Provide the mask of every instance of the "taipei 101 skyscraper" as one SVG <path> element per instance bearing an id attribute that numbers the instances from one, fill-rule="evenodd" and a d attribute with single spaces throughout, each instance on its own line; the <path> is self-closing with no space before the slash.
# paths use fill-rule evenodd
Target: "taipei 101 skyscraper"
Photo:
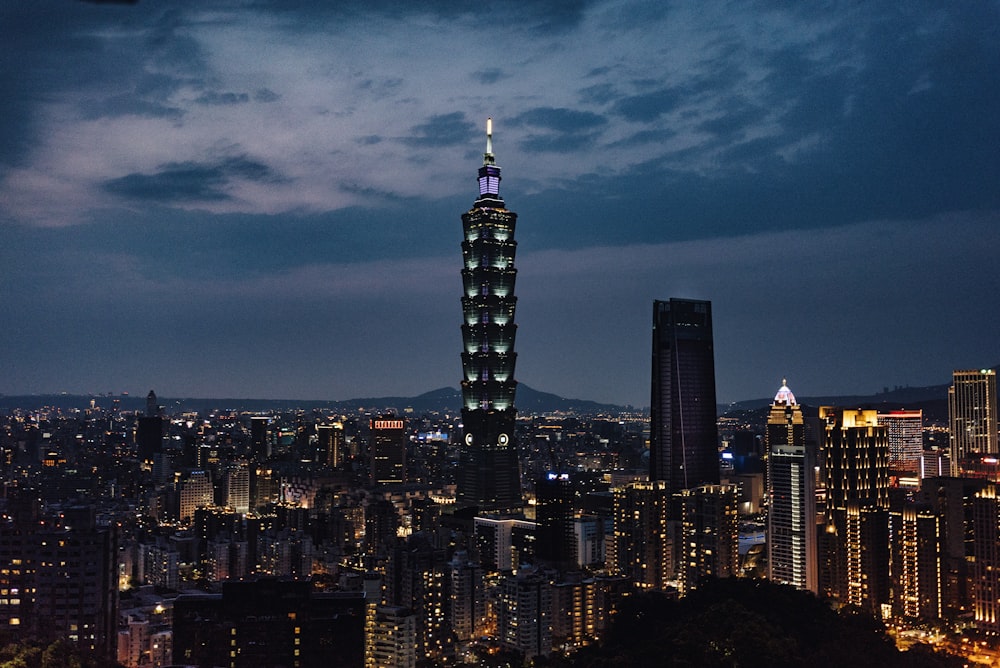
<path id="1" fill-rule="evenodd" d="M 517 215 L 507 209 L 499 193 L 500 169 L 495 162 L 492 146 L 492 120 L 488 119 L 484 162 L 478 173 L 479 195 L 470 210 L 462 215 L 464 238 L 462 245 L 464 265 L 462 272 L 464 295 L 461 300 L 464 319 L 461 329 L 464 348 L 462 354 L 463 379 L 462 384 L 464 437 L 457 482 L 458 503 L 462 506 L 497 512 L 512 511 L 522 506 L 518 453 L 515 431 L 515 333 L 515 226 Z"/>

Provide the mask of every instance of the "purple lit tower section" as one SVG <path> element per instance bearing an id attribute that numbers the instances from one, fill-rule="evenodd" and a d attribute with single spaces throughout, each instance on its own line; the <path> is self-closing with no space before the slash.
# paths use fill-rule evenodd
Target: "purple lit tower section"
<path id="1" fill-rule="evenodd" d="M 499 191 L 501 176 L 492 151 L 492 121 L 488 118 L 486 151 L 483 164 L 478 173 L 479 195 L 470 210 L 462 215 L 464 238 L 462 249 L 464 264 L 462 272 L 464 295 L 461 299 L 464 319 L 463 324 L 462 380 L 464 439 L 458 475 L 458 500 L 460 505 L 495 512 L 514 511 L 522 505 L 518 451 L 516 442 L 514 398 L 517 384 L 514 378 L 516 355 L 514 348 L 516 329 L 514 321 L 516 298 L 514 294 L 516 271 L 514 264 L 516 245 L 514 234 L 517 215 L 507 209 Z"/>

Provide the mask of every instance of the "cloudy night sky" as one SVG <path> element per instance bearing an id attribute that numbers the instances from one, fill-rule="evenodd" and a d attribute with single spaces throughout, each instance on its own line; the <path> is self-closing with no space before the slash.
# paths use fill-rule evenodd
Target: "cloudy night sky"
<path id="1" fill-rule="evenodd" d="M 208 0 L 117 4 L 53 0 L 0 4 L 0 393 L 157 393 L 162 396 L 338 399 L 418 393 L 460 382 L 461 215 L 475 199 L 487 116 L 494 117 L 494 147 L 507 206 L 518 213 L 518 380 L 537 389 L 575 398 L 648 406 L 652 301 L 675 296 L 713 302 L 718 398 L 724 402 L 773 395 L 784 376 L 797 395 L 878 392 L 884 386 L 945 384 L 952 370 L 1000 363 L 1000 4 L 993 2 L 854 3 L 541 1 L 537 2 Z"/>

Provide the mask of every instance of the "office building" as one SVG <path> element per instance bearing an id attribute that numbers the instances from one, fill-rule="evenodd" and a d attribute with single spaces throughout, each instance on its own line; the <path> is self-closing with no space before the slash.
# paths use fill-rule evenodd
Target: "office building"
<path id="1" fill-rule="evenodd" d="M 548 473 L 536 482 L 536 556 L 540 564 L 544 564 L 564 570 L 573 568 L 576 562 L 575 551 L 576 540 L 573 523 L 575 511 L 576 492 L 567 473 Z"/>
<path id="2" fill-rule="evenodd" d="M 182 522 L 189 522 L 193 520 L 196 508 L 214 506 L 214 490 L 209 472 L 205 470 L 191 470 L 181 475 L 176 485 L 178 504 L 177 519 Z"/>
<path id="3" fill-rule="evenodd" d="M 720 482 L 711 302 L 679 299 L 665 301 L 654 301 L 652 357 L 650 451 L 650 481 L 666 481 L 669 494 L 707 484 L 716 484 Z"/>
<path id="4" fill-rule="evenodd" d="M 229 466 L 224 470 L 223 479 L 225 502 L 226 506 L 233 509 L 236 513 L 247 514 L 250 508 L 250 473 L 246 462 L 239 462 Z"/>
<path id="5" fill-rule="evenodd" d="M 370 471 L 371 479 L 374 484 L 389 484 L 406 482 L 406 433 L 404 420 L 393 418 L 372 419 L 370 425 L 371 429 L 369 446 L 370 458 Z"/>
<path id="6" fill-rule="evenodd" d="M 458 500 L 461 505 L 485 511 L 509 511 L 523 506 L 515 425 L 515 333 L 515 227 L 517 215 L 507 209 L 499 193 L 500 167 L 496 165 L 492 147 L 492 121 L 488 119 L 486 149 L 483 166 L 479 170 L 479 195 L 470 210 L 462 215 L 464 238 L 462 245 L 464 267 L 462 271 L 463 295 L 461 300 L 464 318 L 462 326 L 462 415 L 464 438 L 458 475 Z"/>
<path id="7" fill-rule="evenodd" d="M 962 475 L 966 459 L 972 455 L 994 455 L 1000 453 L 998 446 L 997 393 L 996 372 L 992 369 L 975 370 L 956 370 L 953 374 L 953 383 L 948 392 L 950 432 L 950 457 L 951 475 L 957 477 Z"/>
<path id="8" fill-rule="evenodd" d="M 919 478 L 921 471 L 921 460 L 923 453 L 923 415 L 922 410 L 896 410 L 878 414 L 879 423 L 886 427 L 889 449 L 889 469 L 895 475 Z"/>
<path id="9" fill-rule="evenodd" d="M 271 418 L 264 416 L 256 416 L 251 418 L 251 441 L 250 456 L 253 461 L 259 463 L 264 462 L 269 459 L 272 453 L 272 448 L 273 434 L 271 428 Z"/>
<path id="10" fill-rule="evenodd" d="M 816 526 L 815 449 L 806 445 L 803 413 L 787 383 L 783 383 L 772 403 L 766 427 L 768 504 L 768 531 L 767 536 L 768 578 L 774 581 L 817 593 L 817 539 Z"/>
<path id="11" fill-rule="evenodd" d="M 824 426 L 823 463 L 823 481 L 826 492 L 826 523 L 823 539 L 825 554 L 821 555 L 824 584 L 822 593 L 832 595 L 844 603 L 856 605 L 878 614 L 882 604 L 889 603 L 889 495 L 888 440 L 885 427 L 879 425 L 877 410 L 848 410 L 822 406 L 818 412 Z"/>
<path id="12" fill-rule="evenodd" d="M 163 452 L 164 423 L 154 390 L 150 390 L 147 398 L 145 415 L 137 418 L 135 436 L 139 460 L 148 466 L 152 466 L 156 455 Z"/>
<path id="13" fill-rule="evenodd" d="M 346 456 L 345 445 L 345 434 L 341 422 L 328 425 L 317 425 L 317 432 L 318 439 L 317 448 L 317 460 L 332 468 L 337 468 L 343 465 Z"/>

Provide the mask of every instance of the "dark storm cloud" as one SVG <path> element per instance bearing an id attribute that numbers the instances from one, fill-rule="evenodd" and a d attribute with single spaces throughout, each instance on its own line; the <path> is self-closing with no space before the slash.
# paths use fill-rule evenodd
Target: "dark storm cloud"
<path id="1" fill-rule="evenodd" d="M 724 111 L 721 115 L 704 121 L 698 125 L 698 129 L 704 132 L 725 137 L 730 137 L 736 135 L 742 135 L 747 129 L 761 121 L 766 116 L 766 110 L 737 98 L 728 98 L 721 101 L 720 107 Z"/>
<path id="2" fill-rule="evenodd" d="M 173 77 L 165 74 L 149 75 L 144 70 L 146 62 L 155 62 L 158 70 L 172 69 L 189 77 L 202 73 L 205 67 L 201 45 L 183 31 L 188 27 L 179 10 L 186 2 L 171 3 L 172 9 L 166 10 L 154 3 L 141 3 L 129 7 L 48 0 L 28 3 L 0 2 L 0 119 L 0 166 L 18 164 L 38 137 L 36 106 L 56 98 L 65 91 L 101 90 L 118 81 L 139 81 L 139 87 L 133 91 L 117 91 L 84 104 L 82 111 L 85 117 L 105 117 L 121 115 L 174 116 L 173 106 L 164 103 L 164 96 L 144 87 L 150 83 L 148 77 L 174 82 Z M 137 40 L 105 34 L 109 27 L 139 34 Z"/>
<path id="3" fill-rule="evenodd" d="M 234 105 L 246 103 L 250 100 L 249 94 L 245 93 L 207 91 L 195 99 L 195 103 L 206 105 Z"/>
<path id="4" fill-rule="evenodd" d="M 614 86 L 609 83 L 603 83 L 585 87 L 578 92 L 581 102 L 588 104 L 597 104 L 602 105 L 607 103 L 620 97 L 620 95 Z"/>
<path id="5" fill-rule="evenodd" d="M 551 34 L 564 32 L 580 24 L 588 7 L 596 3 L 591 0 L 537 0 L 526 3 L 515 0 L 495 0 L 485 3 L 480 0 L 427 0 L 418 3 L 407 0 L 343 0 L 333 3 L 320 3 L 309 0 L 255 0 L 249 5 L 261 11 L 283 15 L 306 24 L 318 16 L 360 19 L 375 16 L 395 19 L 428 14 L 450 21 L 473 21 L 482 26 L 504 27 L 514 25 L 531 32 Z"/>
<path id="6" fill-rule="evenodd" d="M 564 108 L 538 107 L 521 113 L 511 119 L 510 124 L 517 126 L 522 125 L 536 127 L 563 132 L 588 131 L 606 125 L 608 121 L 603 117 L 594 113 Z"/>
<path id="7" fill-rule="evenodd" d="M 227 185 L 236 180 L 272 182 L 279 178 L 268 166 L 243 156 L 231 158 L 212 164 L 189 162 L 164 164 L 157 172 L 150 174 L 134 173 L 105 182 L 102 188 L 113 194 L 132 199 L 163 203 L 197 201 L 219 201 L 229 199 L 230 195 L 226 191 Z"/>
<path id="8" fill-rule="evenodd" d="M 594 142 L 602 129 L 607 125 L 607 120 L 598 114 L 564 108 L 538 107 L 521 113 L 510 120 L 512 126 L 523 126 L 532 130 L 520 144 L 525 152 L 552 152 L 563 153 L 577 150 Z"/>
<path id="9" fill-rule="evenodd" d="M 655 91 L 629 96 L 616 101 L 612 106 L 612 111 L 629 121 L 638 122 L 651 122 L 672 111 L 684 100 L 684 91 L 674 88 L 663 88 Z"/>
<path id="10" fill-rule="evenodd" d="M 262 88 L 255 91 L 254 96 L 254 100 L 258 102 L 267 103 L 276 101 L 282 97 L 270 89 Z"/>
<path id="11" fill-rule="evenodd" d="M 500 68 L 489 68 L 484 70 L 480 70 L 472 73 L 472 78 L 477 82 L 484 85 L 494 84 L 507 76 Z"/>
<path id="12" fill-rule="evenodd" d="M 139 98 L 130 94 L 113 96 L 98 100 L 88 100 L 80 103 L 80 110 L 83 117 L 88 119 L 129 115 L 179 119 L 186 113 L 182 109 Z"/>
<path id="13" fill-rule="evenodd" d="M 425 122 L 412 127 L 409 135 L 401 139 L 405 143 L 413 146 L 428 147 L 452 146 L 470 143 L 478 133 L 475 125 L 466 118 L 462 111 L 433 116 Z"/>
<path id="14" fill-rule="evenodd" d="M 615 148 L 623 148 L 662 143 L 676 136 L 676 132 L 670 129 L 658 129 L 654 130 L 644 130 L 633 134 L 621 140 L 611 143 L 608 147 Z"/>

